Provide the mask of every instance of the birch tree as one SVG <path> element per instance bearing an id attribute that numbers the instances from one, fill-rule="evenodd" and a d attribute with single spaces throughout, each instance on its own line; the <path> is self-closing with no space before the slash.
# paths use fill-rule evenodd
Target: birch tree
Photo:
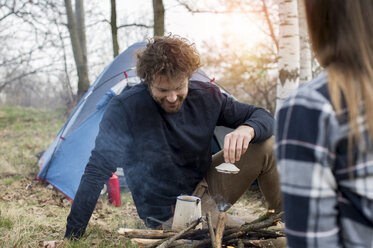
<path id="1" fill-rule="evenodd" d="M 300 53 L 300 72 L 299 83 L 301 84 L 307 82 L 312 79 L 312 58 L 307 29 L 307 25 L 306 21 L 304 3 L 303 1 L 299 1 L 298 4 L 299 26 L 299 31 Z"/>
<path id="2" fill-rule="evenodd" d="M 279 32 L 279 41 L 278 64 L 279 77 L 277 85 L 276 110 L 278 110 L 284 99 L 288 97 L 292 91 L 298 87 L 299 83 L 299 70 L 300 66 L 299 61 L 300 55 L 298 13 L 297 0 L 281 0 L 279 4 L 279 15 L 280 19 Z"/>
<path id="3" fill-rule="evenodd" d="M 75 16 L 72 7 L 71 0 L 65 0 L 65 5 L 67 17 L 68 28 L 70 35 L 71 43 L 72 47 L 78 75 L 78 99 L 82 96 L 90 86 L 88 74 L 87 57 L 87 52 L 85 34 L 84 9 L 83 0 L 76 0 L 75 9 Z"/>

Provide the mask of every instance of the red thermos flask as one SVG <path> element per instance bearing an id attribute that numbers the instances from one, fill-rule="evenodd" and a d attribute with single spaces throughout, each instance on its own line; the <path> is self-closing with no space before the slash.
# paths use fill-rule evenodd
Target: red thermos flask
<path id="1" fill-rule="evenodd" d="M 116 207 L 122 206 L 121 205 L 121 197 L 120 192 L 119 177 L 115 174 L 113 172 L 113 175 L 109 180 L 107 184 L 108 190 L 108 194 L 109 202 Z"/>

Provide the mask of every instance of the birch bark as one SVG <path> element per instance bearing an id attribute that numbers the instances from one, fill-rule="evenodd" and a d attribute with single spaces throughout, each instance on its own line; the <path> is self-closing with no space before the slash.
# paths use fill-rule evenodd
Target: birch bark
<path id="1" fill-rule="evenodd" d="M 279 41 L 278 65 L 279 77 L 277 85 L 276 110 L 279 109 L 284 99 L 286 99 L 290 95 L 292 91 L 298 87 L 299 83 L 299 70 L 300 64 L 299 60 L 300 56 L 299 45 L 299 32 L 298 15 L 297 0 L 281 0 L 279 4 L 279 15 L 280 19 L 279 32 L 280 36 Z"/>
<path id="2" fill-rule="evenodd" d="M 299 31 L 300 53 L 300 72 L 299 83 L 301 84 L 310 81 L 312 78 L 312 58 L 307 29 L 307 26 L 304 6 L 304 2 L 302 1 L 298 1 L 298 5 L 299 25 Z"/>

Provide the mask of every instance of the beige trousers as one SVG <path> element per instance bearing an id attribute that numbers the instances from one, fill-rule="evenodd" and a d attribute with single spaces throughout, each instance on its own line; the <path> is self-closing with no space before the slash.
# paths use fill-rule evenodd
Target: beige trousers
<path id="1" fill-rule="evenodd" d="M 222 209 L 226 210 L 238 200 L 245 192 L 252 183 L 257 179 L 260 189 L 268 204 L 268 209 L 278 212 L 282 211 L 282 201 L 278 174 L 275 161 L 274 150 L 274 139 L 273 137 L 262 142 L 249 145 L 248 150 L 244 153 L 239 161 L 234 163 L 240 170 L 238 174 L 225 174 L 219 172 L 214 168 L 224 162 L 223 151 L 216 153 L 212 158 L 212 163 L 205 177 L 197 186 L 193 194 L 194 195 L 202 198 L 202 214 L 204 215 L 209 211 L 214 212 L 218 212 L 217 206 Z"/>

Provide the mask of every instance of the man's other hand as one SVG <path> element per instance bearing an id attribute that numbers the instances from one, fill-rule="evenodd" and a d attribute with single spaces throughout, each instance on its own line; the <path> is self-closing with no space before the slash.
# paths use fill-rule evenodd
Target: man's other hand
<path id="1" fill-rule="evenodd" d="M 228 164 L 228 162 L 233 163 L 240 160 L 242 154 L 244 154 L 248 148 L 250 141 L 254 138 L 255 134 L 255 132 L 253 128 L 249 126 L 245 125 L 241 125 L 232 132 L 226 135 L 224 141 L 224 159 Z"/>

